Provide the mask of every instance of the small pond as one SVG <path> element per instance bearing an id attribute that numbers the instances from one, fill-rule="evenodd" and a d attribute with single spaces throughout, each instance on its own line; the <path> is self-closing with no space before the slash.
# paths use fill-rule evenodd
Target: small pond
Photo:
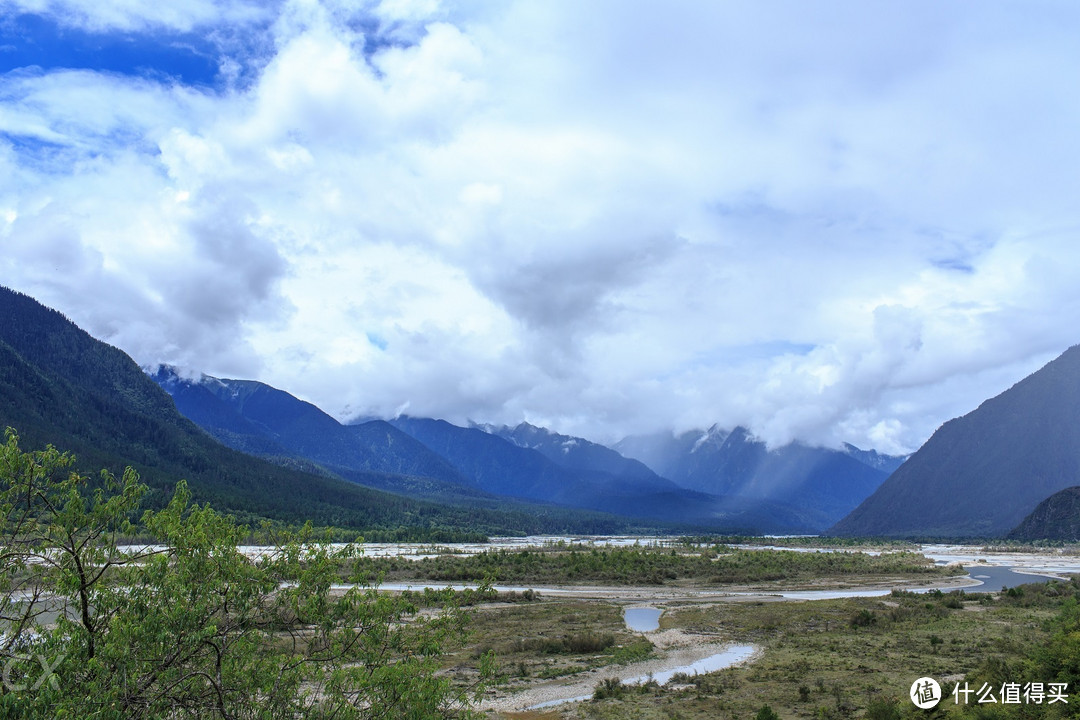
<path id="1" fill-rule="evenodd" d="M 632 631 L 645 633 L 654 631 L 659 629 L 659 620 L 663 611 L 657 608 L 651 607 L 632 607 L 624 609 L 624 620 L 627 628 Z"/>

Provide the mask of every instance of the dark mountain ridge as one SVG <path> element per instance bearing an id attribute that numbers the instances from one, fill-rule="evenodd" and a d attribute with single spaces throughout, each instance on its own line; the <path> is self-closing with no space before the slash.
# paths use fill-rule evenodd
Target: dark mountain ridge
<path id="1" fill-rule="evenodd" d="M 1063 542 L 1080 542 L 1080 486 L 1073 486 L 1059 491 L 1043 501 L 1008 534 L 1007 538 L 1012 540 L 1029 541 L 1047 540 Z"/>
<path id="2" fill-rule="evenodd" d="M 205 375 L 198 380 L 182 379 L 173 369 L 161 366 L 150 376 L 172 396 L 178 410 L 224 444 L 238 450 L 277 461 L 283 458 L 305 459 L 319 465 L 331 473 L 367 486 L 413 496 L 445 500 L 475 499 L 487 495 L 474 488 L 447 462 L 407 434 L 382 421 L 372 421 L 357 425 L 343 425 L 314 405 L 263 383 L 255 381 L 213 378 Z"/>
<path id="3" fill-rule="evenodd" d="M 839 535 L 923 536 L 948 537 L 1000 537 L 1011 531 L 1042 501 L 1057 492 L 1080 482 L 1080 346 L 1073 346 L 1052 362 L 962 417 L 948 421 L 877 490 L 829 532 Z"/>

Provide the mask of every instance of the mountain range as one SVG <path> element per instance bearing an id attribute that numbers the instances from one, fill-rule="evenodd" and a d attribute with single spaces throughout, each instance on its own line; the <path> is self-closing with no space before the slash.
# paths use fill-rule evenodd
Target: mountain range
<path id="1" fill-rule="evenodd" d="M 671 478 L 611 448 L 525 424 L 514 427 L 458 427 L 437 419 L 404 417 L 342 424 L 311 404 L 261 382 L 207 377 L 187 378 L 164 366 L 148 374 L 118 349 L 93 338 L 62 315 L 17 292 L 0 287 L 0 423 L 17 429 L 26 448 L 50 443 L 76 454 L 85 473 L 104 467 L 115 473 L 132 464 L 150 486 L 149 504 L 163 505 L 176 481 L 187 478 L 195 496 L 252 523 L 264 517 L 288 523 L 312 518 L 317 523 L 384 533 L 410 528 L 410 532 L 621 532 L 648 529 L 807 533 L 824 529 L 855 504 L 886 476 L 884 471 L 861 464 L 866 476 L 853 481 L 817 473 L 822 457 L 848 457 L 833 451 L 811 452 L 812 462 L 800 470 L 798 459 L 787 461 L 785 481 L 771 490 L 762 482 L 696 482 L 696 476 Z M 756 456 L 766 466 L 774 453 L 761 447 Z M 808 490 L 803 495 L 787 493 L 795 486 Z M 851 483 L 850 497 L 838 489 Z"/>
<path id="2" fill-rule="evenodd" d="M 23 449 L 41 448 L 48 443 L 77 456 L 79 470 L 93 478 L 102 467 L 118 475 L 125 466 L 134 466 L 150 489 L 144 501 L 148 507 L 163 507 L 179 479 L 186 479 L 197 502 L 206 502 L 251 524 L 266 519 L 293 524 L 310 520 L 320 525 L 364 531 L 367 537 L 443 539 L 489 534 L 626 532 L 642 527 L 612 515 L 555 506 L 500 501 L 448 503 L 372 489 L 384 485 L 443 482 L 422 476 L 389 477 L 389 472 L 356 470 L 347 481 L 324 466 L 247 432 L 246 438 L 264 459 L 228 448 L 178 411 L 173 399 L 121 350 L 95 339 L 59 313 L 22 294 L 0 286 L 0 426 L 16 429 Z M 226 430 L 241 439 L 250 428 L 240 421 Z M 440 472 L 450 472 L 433 457 Z M 409 441 L 396 433 L 392 439 Z M 305 408 L 314 417 L 313 405 Z"/>
<path id="3" fill-rule="evenodd" d="M 886 479 L 883 456 L 865 452 L 866 463 L 845 452 L 792 446 L 772 452 L 741 429 L 726 436 L 723 452 L 712 452 L 709 444 L 690 445 L 671 435 L 672 453 L 690 452 L 682 462 L 698 468 L 698 473 L 679 474 L 679 481 L 660 475 L 645 463 L 597 443 L 523 423 L 514 427 L 485 425 L 457 426 L 442 420 L 404 416 L 389 420 L 363 419 L 344 425 L 312 405 L 264 383 L 210 377 L 184 378 L 168 367 L 160 367 L 152 376 L 172 397 L 180 411 L 225 445 L 275 461 L 308 461 L 336 476 L 373 487 L 417 497 L 453 502 L 469 499 L 482 505 L 496 499 L 551 504 L 682 526 L 746 532 L 816 533 L 838 520 Z"/>
<path id="4" fill-rule="evenodd" d="M 837 451 L 794 443 L 771 449 L 740 426 L 629 437 L 610 447 L 527 424 L 457 426 L 436 418 L 405 417 L 340 422 L 308 402 L 258 381 L 183 376 L 167 366 L 145 372 L 120 350 L 94 339 L 58 313 L 17 292 L 0 287 L 0 425 L 17 428 L 24 448 L 53 444 L 78 455 L 83 472 L 135 466 L 150 487 L 147 504 L 161 506 L 178 480 L 186 477 L 196 497 L 252 523 L 265 518 L 289 524 L 306 520 L 388 537 L 432 537 L 468 533 L 594 533 L 697 530 L 914 537 L 1064 537 L 1079 527 L 1080 433 L 1080 347 L 1070 348 L 1056 360 L 965 416 L 946 422 L 917 452 L 905 459 L 847 446 Z"/>
<path id="5" fill-rule="evenodd" d="M 491 496 L 545 502 L 604 511 L 623 516 L 746 531 L 829 533 L 839 535 L 923 537 L 1054 537 L 1070 515 L 1067 492 L 1036 517 L 1054 517 L 1053 528 L 1033 519 L 1018 527 L 1040 502 L 1080 481 L 1080 348 L 1072 348 L 1050 364 L 964 417 L 949 421 L 911 457 L 893 457 L 847 445 L 840 451 L 794 443 L 771 449 L 742 427 L 627 437 L 610 448 L 525 423 L 513 427 L 484 425 L 460 427 L 435 419 L 403 417 L 384 422 L 408 436 L 446 463 L 457 474 L 443 479 Z M 350 425 L 356 432 L 378 420 Z"/>
<path id="6" fill-rule="evenodd" d="M 685 489 L 660 477 L 639 462 L 620 457 L 615 451 L 581 439 L 556 435 L 540 428 L 532 428 L 531 438 L 577 451 L 548 453 L 519 441 L 528 426 L 519 426 L 517 442 L 512 428 L 459 427 L 436 419 L 401 417 L 388 421 L 368 419 L 344 425 L 311 404 L 261 382 L 204 377 L 183 379 L 174 369 L 159 366 L 150 377 L 172 396 L 179 410 L 217 440 L 231 447 L 282 464 L 310 463 L 330 475 L 378 489 L 444 502 L 485 507 L 503 507 L 539 503 L 549 506 L 597 511 L 694 530 L 722 528 L 747 531 L 762 527 L 804 532 L 810 529 L 803 514 L 795 508 L 721 498 Z"/>

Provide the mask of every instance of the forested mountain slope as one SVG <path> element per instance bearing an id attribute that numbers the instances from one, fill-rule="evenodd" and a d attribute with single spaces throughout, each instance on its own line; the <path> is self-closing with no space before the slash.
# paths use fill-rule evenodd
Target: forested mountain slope
<path id="1" fill-rule="evenodd" d="M 187 478 L 195 498 L 251 522 L 264 518 L 293 523 L 306 521 L 405 537 L 434 537 L 436 533 L 472 531 L 498 533 L 529 532 L 614 532 L 626 525 L 612 517 L 581 513 L 575 516 L 558 509 L 498 510 L 437 504 L 372 490 L 343 480 L 281 466 L 246 455 L 221 445 L 178 412 L 171 398 L 123 352 L 88 335 L 61 314 L 20 293 L 0 287 L 0 425 L 17 429 L 24 449 L 52 445 L 77 454 L 81 470 L 91 474 L 104 467 L 119 475 L 125 466 L 134 466 L 151 489 L 145 503 L 151 507 L 164 505 L 178 480 Z"/>
<path id="2" fill-rule="evenodd" d="M 966 537 L 1000 537 L 1011 531 L 1042 501 L 1060 490 L 1080 483 L 1080 346 L 1074 346 L 1050 363 L 965 416 L 947 422 L 872 495 L 831 530 L 841 535 L 870 535 Z"/>

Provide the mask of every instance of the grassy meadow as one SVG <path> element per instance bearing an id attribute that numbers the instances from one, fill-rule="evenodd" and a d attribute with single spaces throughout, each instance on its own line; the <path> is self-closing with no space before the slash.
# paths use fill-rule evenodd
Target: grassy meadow
<path id="1" fill-rule="evenodd" d="M 1024 586 L 1000 593 L 895 591 L 882 597 L 787 601 L 765 596 L 719 599 L 678 593 L 678 589 L 723 588 L 769 592 L 782 588 L 948 579 L 957 569 L 936 567 L 911 552 L 898 552 L 875 557 L 859 553 L 800 553 L 783 550 L 737 550 L 725 545 L 677 549 L 548 550 L 441 558 L 408 564 L 392 561 L 398 577 L 427 575 L 446 580 L 485 578 L 520 583 L 555 583 L 566 567 L 587 567 L 572 578 L 580 583 L 665 591 L 655 602 L 633 601 L 664 607 L 660 631 L 675 630 L 704 642 L 751 644 L 759 649 L 753 661 L 714 673 L 676 678 L 667 685 L 621 686 L 597 682 L 594 699 L 531 712 L 487 712 L 488 718 L 673 720 L 802 718 L 894 720 L 913 716 L 1063 717 L 1073 706 L 956 705 L 950 693 L 954 682 L 965 681 L 977 689 L 982 682 L 1055 681 L 1062 671 L 1046 653 L 1062 639 L 1063 618 L 1080 596 L 1080 583 L 1061 581 Z M 495 655 L 497 690 L 503 695 L 551 681 L 567 681 L 601 667 L 605 678 L 628 677 L 628 664 L 664 656 L 648 635 L 627 630 L 621 617 L 627 602 L 606 598 L 491 592 L 485 597 L 473 596 L 470 642 L 444 657 L 444 669 L 464 683 L 478 658 Z M 945 700 L 933 711 L 918 710 L 907 698 L 912 681 L 925 675 L 943 682 Z"/>

